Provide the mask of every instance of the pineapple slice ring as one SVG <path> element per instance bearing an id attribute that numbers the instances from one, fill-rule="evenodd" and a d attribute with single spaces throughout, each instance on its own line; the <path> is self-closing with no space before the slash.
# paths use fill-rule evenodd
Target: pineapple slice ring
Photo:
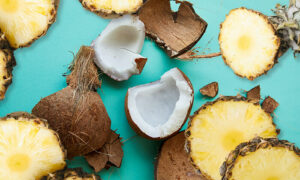
<path id="1" fill-rule="evenodd" d="M 100 16 L 104 17 L 109 18 L 117 17 L 124 14 L 128 14 L 135 13 L 143 4 L 143 0 L 78 0 L 82 3 L 83 7 L 90 11 L 95 13 Z"/>
<path id="2" fill-rule="evenodd" d="M 234 151 L 231 152 L 227 159 L 223 164 L 221 171 L 223 176 L 222 180 L 241 180 L 239 179 L 248 180 L 300 180 L 300 150 L 291 143 L 273 138 L 264 139 L 259 137 L 247 143 L 243 143 L 237 147 Z"/>
<path id="3" fill-rule="evenodd" d="M 65 152 L 60 143 L 58 136 L 54 131 L 49 129 L 47 123 L 29 114 L 20 112 L 11 114 L 4 118 L 0 119 L 0 180 L 17 180 L 15 179 L 31 180 L 39 179 L 44 176 L 50 173 L 64 168 L 65 164 Z"/>
<path id="4" fill-rule="evenodd" d="M 261 106 L 243 98 L 233 97 L 221 97 L 215 101 L 206 104 L 199 109 L 194 115 L 189 123 L 189 127 L 186 131 L 187 141 L 187 146 L 191 160 L 195 167 L 205 176 L 209 179 L 215 180 L 219 180 L 221 177 L 219 173 L 219 168 L 227 156 L 236 146 L 242 142 L 248 141 L 257 136 L 268 137 L 277 137 L 277 131 L 271 116 L 262 109 Z"/>
<path id="5" fill-rule="evenodd" d="M 244 8 L 239 8 L 230 11 L 225 20 L 221 25 L 219 37 L 219 43 L 223 58 L 226 64 L 230 66 L 237 75 L 248 78 L 249 80 L 253 80 L 257 77 L 265 73 L 272 68 L 277 61 L 277 56 L 280 44 L 280 39 L 275 35 L 275 31 L 271 23 L 269 23 L 268 18 L 264 15 L 258 12 Z"/>
<path id="6" fill-rule="evenodd" d="M 28 46 L 37 39 L 41 36 L 45 34 L 50 25 L 55 21 L 57 7 L 58 7 L 59 0 L 0 0 L 0 28 L 5 35 L 9 42 L 11 47 L 16 48 Z"/>

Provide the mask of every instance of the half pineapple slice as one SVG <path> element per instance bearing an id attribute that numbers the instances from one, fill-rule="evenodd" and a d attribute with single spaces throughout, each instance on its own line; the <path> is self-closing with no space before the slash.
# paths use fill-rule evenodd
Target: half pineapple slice
<path id="1" fill-rule="evenodd" d="M 223 176 L 222 180 L 287 180 L 300 180 L 300 150 L 292 144 L 286 141 L 280 140 L 276 138 L 271 138 L 265 139 L 258 137 L 247 143 L 243 143 L 238 146 L 234 151 L 232 151 L 224 163 L 221 169 L 221 173 Z"/>
<path id="2" fill-rule="evenodd" d="M 248 78 L 249 80 L 253 80 L 257 77 L 265 73 L 273 67 L 277 60 L 277 56 L 280 43 L 280 39 L 275 35 L 275 31 L 271 23 L 269 23 L 268 18 L 264 15 L 258 12 L 244 8 L 239 8 L 230 11 L 225 20 L 221 25 L 219 37 L 219 43 L 223 58 L 226 64 L 230 66 L 237 75 Z"/>
<path id="3" fill-rule="evenodd" d="M 8 43 L 5 38 L 4 34 L 0 32 L 0 100 L 4 99 L 8 86 L 12 83 L 12 72 L 13 68 L 16 64 L 15 58 L 14 57 L 13 52 L 9 47 Z"/>
<path id="4" fill-rule="evenodd" d="M 276 137 L 277 133 L 275 125 L 273 124 L 272 117 L 262 109 L 260 105 L 252 103 L 251 101 L 241 97 L 221 97 L 215 101 L 203 105 L 194 115 L 191 119 L 188 129 L 186 130 L 187 142 L 187 146 L 191 160 L 194 165 L 202 174 L 210 179 L 219 180 L 221 177 L 219 171 L 219 169 L 224 160 L 235 147 L 242 142 L 248 141 L 256 136 L 269 137 Z"/>
<path id="5" fill-rule="evenodd" d="M 9 114 L 7 117 L 0 119 L 0 180 L 36 180 L 50 173 L 64 168 L 65 164 L 65 153 L 61 145 L 57 135 L 54 131 L 49 129 L 46 122 L 27 113 L 18 112 L 18 113 Z"/>
<path id="6" fill-rule="evenodd" d="M 30 44 L 41 36 L 45 34 L 50 25 L 55 21 L 57 7 L 58 7 L 59 0 L 0 0 L 0 28 L 6 36 L 12 48 L 17 48 L 27 46 L 31 45 Z"/>
<path id="7" fill-rule="evenodd" d="M 90 11 L 95 13 L 100 16 L 108 18 L 117 17 L 124 14 L 128 14 L 135 13 L 143 4 L 143 0 L 78 0 L 82 3 L 83 7 Z"/>
<path id="8" fill-rule="evenodd" d="M 92 174 L 88 174 L 84 172 L 83 172 L 81 168 L 76 168 L 72 169 L 66 169 L 52 173 L 47 176 L 44 177 L 40 180 L 100 180 L 100 177 L 96 175 Z"/>

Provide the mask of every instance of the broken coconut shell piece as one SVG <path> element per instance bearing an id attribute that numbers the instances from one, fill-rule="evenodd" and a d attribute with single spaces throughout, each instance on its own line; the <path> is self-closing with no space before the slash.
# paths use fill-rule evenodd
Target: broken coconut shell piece
<path id="1" fill-rule="evenodd" d="M 215 97 L 218 93 L 219 89 L 218 84 L 217 82 L 213 82 L 201 88 L 200 91 L 201 94 L 206 96 L 214 98 L 212 97 Z"/>
<path id="2" fill-rule="evenodd" d="M 183 131 L 175 136 L 169 139 L 163 144 L 157 161 L 155 173 L 155 179 L 158 180 L 178 179 L 183 180 L 206 180 L 199 172 L 198 174 L 190 161 L 187 153 L 185 149 L 185 135 Z"/>
<path id="3" fill-rule="evenodd" d="M 94 57 L 94 49 L 84 46 L 80 48 L 80 49 L 74 60 L 71 70 L 71 74 L 67 78 L 68 86 L 65 88 L 51 95 L 44 98 L 33 108 L 32 113 L 47 120 L 52 128 L 58 132 L 64 146 L 67 150 L 68 160 L 76 156 L 77 156 L 86 154 L 101 148 L 106 142 L 110 134 L 110 128 L 111 122 L 104 105 L 100 96 L 95 90 L 100 86 L 97 69 L 93 61 Z"/>
<path id="4" fill-rule="evenodd" d="M 121 166 L 122 161 L 124 153 L 122 148 L 122 144 L 121 140 L 120 135 L 116 133 L 116 132 L 111 130 L 111 133 L 109 138 L 105 145 L 100 149 L 96 151 L 90 153 L 84 156 L 90 166 L 92 166 L 96 173 L 100 171 L 104 168 L 109 168 L 112 166 L 120 168 Z"/>
<path id="5" fill-rule="evenodd" d="M 128 89 L 125 102 L 125 110 L 128 121 L 131 127 L 140 135 L 148 139 L 155 140 L 167 139 L 169 137 L 177 133 L 185 123 L 190 113 L 194 98 L 194 91 L 191 83 L 187 76 L 182 71 L 177 68 L 173 68 L 162 75 L 160 80 L 147 84 L 138 86 Z"/>
<path id="6" fill-rule="evenodd" d="M 139 11 L 139 15 L 140 19 L 144 22 L 146 29 L 146 34 L 155 41 L 158 45 L 164 49 L 171 58 L 174 58 L 186 52 L 192 48 L 200 39 L 206 30 L 207 24 L 203 19 L 198 16 L 193 8 L 191 3 L 186 1 L 175 1 L 180 4 L 178 12 L 172 12 L 170 4 L 170 0 L 148 0 L 141 8 Z"/>
<path id="7" fill-rule="evenodd" d="M 144 43 L 145 35 L 144 25 L 137 16 L 126 15 L 122 17 L 117 19 L 113 19 L 97 39 L 93 41 L 92 46 L 95 50 L 96 56 L 95 62 L 100 69 L 106 74 L 114 80 L 121 81 L 129 79 L 132 75 L 141 73 L 147 60 L 147 59 L 138 54 L 141 52 Z"/>
<path id="8" fill-rule="evenodd" d="M 260 87 L 259 85 L 253 88 L 247 92 L 247 98 L 251 100 L 253 100 L 259 102 L 261 97 L 260 92 Z"/>
<path id="9" fill-rule="evenodd" d="M 273 113 L 275 109 L 279 106 L 279 103 L 275 100 L 269 96 L 266 98 L 265 99 L 262 104 L 262 108 L 268 113 Z"/>
<path id="10" fill-rule="evenodd" d="M 111 1 L 105 0 L 96 0 L 98 1 L 92 0 L 79 0 L 82 4 L 83 7 L 92 12 L 104 18 L 115 18 L 125 14 L 131 14 L 136 12 L 143 4 L 143 0 L 109 0 Z"/>

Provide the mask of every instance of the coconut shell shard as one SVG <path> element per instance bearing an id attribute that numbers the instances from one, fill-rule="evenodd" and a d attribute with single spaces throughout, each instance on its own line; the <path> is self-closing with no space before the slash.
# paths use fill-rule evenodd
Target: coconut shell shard
<path id="1" fill-rule="evenodd" d="M 259 102 L 261 97 L 260 91 L 260 87 L 259 85 L 253 88 L 247 92 L 247 98 L 251 100 L 255 100 L 255 101 Z"/>
<path id="2" fill-rule="evenodd" d="M 146 30 L 146 34 L 151 38 L 161 47 L 166 51 L 168 55 L 172 58 L 176 57 L 186 52 L 192 48 L 200 39 L 206 30 L 207 24 L 203 19 L 198 16 L 192 6 L 192 4 L 186 1 L 177 1 L 180 5 L 178 12 L 172 12 L 170 4 L 170 0 L 148 0 L 141 8 L 138 13 L 141 20 L 144 22 Z"/>
<path id="3" fill-rule="evenodd" d="M 275 109 L 279 106 L 279 103 L 275 100 L 269 96 L 267 97 L 266 97 L 262 104 L 262 107 L 265 111 L 269 113 L 273 113 Z"/>
<path id="4" fill-rule="evenodd" d="M 218 93 L 219 89 L 218 84 L 217 82 L 213 82 L 201 88 L 200 91 L 201 94 L 209 97 L 215 97 Z"/>

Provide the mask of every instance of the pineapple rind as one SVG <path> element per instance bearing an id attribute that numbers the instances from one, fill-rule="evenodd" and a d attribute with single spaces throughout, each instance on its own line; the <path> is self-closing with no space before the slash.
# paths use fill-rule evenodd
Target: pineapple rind
<path id="1" fill-rule="evenodd" d="M 264 112 L 258 103 L 252 100 L 247 99 L 243 97 L 239 97 L 223 96 L 212 102 L 209 102 L 204 105 L 192 116 L 188 127 L 186 131 L 186 135 L 187 139 L 186 143 L 186 147 L 190 157 L 190 159 L 195 168 L 199 170 L 207 179 L 220 179 L 221 177 L 219 174 L 219 168 L 215 167 L 220 167 L 224 160 L 230 152 L 235 146 L 231 149 L 224 149 L 221 142 L 217 142 L 221 138 L 217 138 L 225 135 L 221 133 L 226 131 L 229 127 L 237 127 L 243 132 L 245 137 L 238 139 L 237 145 L 242 142 L 248 141 L 258 135 L 266 137 L 276 137 L 278 132 L 270 114 Z M 197 117 L 198 113 L 204 112 L 214 106 L 218 106 L 222 103 L 230 103 L 231 114 L 235 112 L 241 107 L 245 107 L 249 106 L 257 113 L 253 113 L 252 121 L 256 119 L 262 127 L 256 127 L 254 123 L 247 123 L 238 123 L 239 118 L 231 118 L 236 120 L 228 122 L 229 118 L 224 118 L 220 117 L 220 122 L 223 121 L 223 122 L 216 125 L 217 121 L 213 122 L 209 122 L 201 121 L 201 117 Z M 250 134 L 249 132 L 245 133 L 245 130 L 249 129 L 250 128 L 253 130 Z M 198 146 L 205 147 L 200 153 Z M 225 116 L 227 114 L 221 111 L 221 114 Z M 195 133 L 195 129 L 199 129 L 199 132 Z M 210 129 L 205 132 L 205 127 Z M 193 144 L 193 138 L 197 142 Z M 231 129 L 232 131 L 236 130 L 235 128 Z M 263 122 L 259 122 L 259 120 L 263 120 Z M 204 133 L 205 136 L 201 137 Z M 249 127 L 250 124 L 253 127 Z M 210 143 L 211 141 L 216 143 Z M 217 129 L 212 129 L 212 127 Z M 201 132 L 199 135 L 200 130 Z"/>
<path id="2" fill-rule="evenodd" d="M 96 175 L 92 174 L 88 174 L 84 172 L 83 172 L 81 168 L 75 168 L 71 169 L 66 169 L 58 171 L 54 173 L 49 174 L 48 176 L 44 176 L 41 180 L 100 180 L 100 177 Z"/>
<path id="3" fill-rule="evenodd" d="M 64 168 L 66 164 L 65 161 L 66 153 L 61 144 L 58 136 L 55 131 L 48 128 L 47 122 L 30 114 L 22 112 L 18 112 L 10 114 L 5 117 L 0 119 L 0 179 L 11 180 L 19 179 L 30 180 L 40 179 L 41 177 L 53 172 Z M 17 154 L 25 155 L 29 160 L 28 166 L 26 169 L 19 172 L 9 167 L 9 161 L 10 157 L 13 157 Z"/>
<path id="4" fill-rule="evenodd" d="M 248 78 L 249 80 L 253 80 L 257 77 L 268 72 L 277 62 L 278 56 L 278 52 L 280 45 L 280 38 L 275 34 L 276 32 L 274 28 L 266 16 L 259 12 L 242 7 L 242 8 L 233 9 L 227 16 L 225 21 L 221 24 L 220 29 L 219 41 L 223 59 L 226 64 L 233 69 L 234 72 L 239 76 Z M 238 47 L 238 38 L 245 34 L 251 37 L 252 41 L 252 45 L 247 51 L 239 50 Z M 239 34 L 242 32 L 244 34 Z"/>
<path id="5" fill-rule="evenodd" d="M 276 138 L 265 138 L 257 137 L 248 142 L 242 143 L 233 151 L 229 154 L 226 160 L 223 164 L 220 170 L 222 176 L 222 180 L 232 180 L 236 178 L 236 174 L 240 171 L 234 167 L 243 168 L 249 167 L 249 164 L 243 165 L 244 160 L 248 162 L 252 165 L 250 160 L 255 158 L 255 156 L 262 156 L 261 160 L 263 160 L 258 164 L 253 164 L 256 166 L 252 166 L 252 172 L 248 171 L 243 171 L 246 173 L 253 173 L 251 174 L 257 177 L 248 177 L 249 175 L 244 175 L 245 178 L 252 179 L 266 179 L 271 177 L 258 177 L 262 175 L 265 176 L 271 175 L 272 176 L 284 171 L 284 173 L 280 174 L 280 179 L 285 180 L 296 180 L 300 179 L 300 149 L 295 146 L 294 144 L 284 140 L 280 140 Z M 254 171 L 256 169 L 261 172 Z M 271 172 L 267 173 L 269 169 Z"/>

